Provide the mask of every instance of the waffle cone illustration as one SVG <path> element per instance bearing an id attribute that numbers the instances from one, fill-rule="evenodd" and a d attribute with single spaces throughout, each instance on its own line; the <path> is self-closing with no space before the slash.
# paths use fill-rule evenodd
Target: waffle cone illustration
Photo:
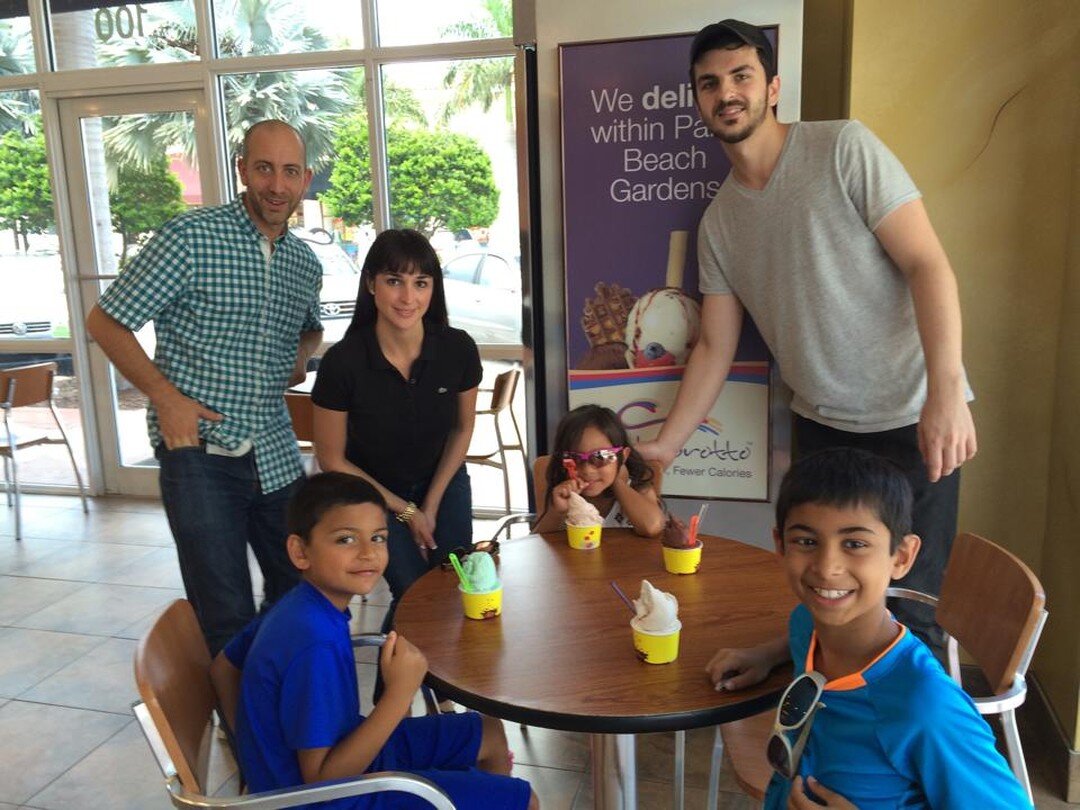
<path id="1" fill-rule="evenodd" d="M 625 337 L 629 313 L 635 302 L 635 298 L 629 290 L 616 283 L 599 282 L 594 286 L 595 297 L 586 300 L 581 321 L 581 325 L 591 347 L 577 364 L 577 368 L 588 370 L 606 370 L 627 368 Z"/>

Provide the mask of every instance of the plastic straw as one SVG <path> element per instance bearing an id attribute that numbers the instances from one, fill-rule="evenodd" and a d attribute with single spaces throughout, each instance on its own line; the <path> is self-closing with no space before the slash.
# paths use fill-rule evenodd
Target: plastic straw
<path id="1" fill-rule="evenodd" d="M 449 559 L 462 585 L 466 591 L 471 592 L 474 590 L 468 577 L 464 571 L 455 553 L 449 553 Z"/>
<path id="2" fill-rule="evenodd" d="M 613 579 L 610 583 L 610 585 L 619 598 L 623 601 L 633 616 L 636 616 L 636 610 L 632 602 Z"/>
<path id="3" fill-rule="evenodd" d="M 697 542 L 697 538 L 700 525 L 704 518 L 709 506 L 709 503 L 703 503 L 699 509 L 698 513 L 690 519 L 688 539 L 689 546 L 694 547 Z"/>
<path id="4" fill-rule="evenodd" d="M 699 522 L 699 515 L 695 515 L 690 517 L 688 529 L 686 536 L 686 548 L 693 548 L 696 544 Z"/>

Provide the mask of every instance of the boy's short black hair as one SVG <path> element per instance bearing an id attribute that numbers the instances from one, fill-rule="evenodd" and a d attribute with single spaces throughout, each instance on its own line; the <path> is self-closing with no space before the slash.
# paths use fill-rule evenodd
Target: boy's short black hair
<path id="1" fill-rule="evenodd" d="M 895 552 L 902 538 L 912 531 L 913 494 L 910 484 L 899 468 L 889 460 L 860 449 L 847 447 L 835 447 L 816 452 L 796 461 L 782 480 L 776 506 L 776 528 L 783 533 L 787 516 L 793 508 L 808 503 L 840 507 L 862 506 L 874 510 L 878 518 L 890 531 L 890 553 Z"/>
<path id="2" fill-rule="evenodd" d="M 303 481 L 290 500 L 287 511 L 287 528 L 289 533 L 298 535 L 307 543 L 312 529 L 325 515 L 332 508 L 345 505 L 372 504 L 386 512 L 387 506 L 385 499 L 375 487 L 360 477 L 343 472 L 322 472 Z"/>

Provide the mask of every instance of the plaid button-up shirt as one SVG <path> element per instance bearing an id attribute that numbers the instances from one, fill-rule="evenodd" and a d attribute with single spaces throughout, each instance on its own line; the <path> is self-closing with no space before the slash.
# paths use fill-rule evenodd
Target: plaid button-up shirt
<path id="1" fill-rule="evenodd" d="M 272 254 L 266 259 L 266 241 L 248 215 L 241 198 L 229 204 L 190 211 L 166 223 L 97 302 L 105 313 L 134 332 L 152 319 L 156 334 L 155 365 L 182 393 L 224 416 L 220 422 L 199 421 L 200 438 L 232 451 L 251 439 L 262 492 L 273 492 L 301 476 L 303 466 L 282 395 L 295 363 L 301 331 L 321 330 L 318 311 L 322 266 L 310 247 L 288 232 L 276 240 Z M 150 406 L 147 421 L 152 445 L 162 443 L 156 410 Z"/>

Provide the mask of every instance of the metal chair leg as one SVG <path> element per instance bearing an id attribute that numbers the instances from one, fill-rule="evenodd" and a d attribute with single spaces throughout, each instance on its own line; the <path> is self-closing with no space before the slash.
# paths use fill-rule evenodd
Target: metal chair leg
<path id="1" fill-rule="evenodd" d="M 510 513 L 510 498 L 509 475 L 508 465 L 502 436 L 498 418 L 498 414 L 495 414 L 494 421 L 497 440 L 498 450 L 501 462 L 501 470 L 504 481 L 504 490 L 505 512 Z"/>
<path id="2" fill-rule="evenodd" d="M 63 439 L 63 442 L 69 456 L 76 479 L 84 513 L 88 513 L 88 508 L 85 489 L 78 466 L 76 462 L 70 442 L 62 423 L 59 418 L 51 401 L 50 400 L 49 407 L 55 422 Z"/>
<path id="3" fill-rule="evenodd" d="M 675 731 L 673 794 L 673 810 L 683 810 L 685 802 L 685 760 L 686 732 L 682 730 Z"/>
<path id="4" fill-rule="evenodd" d="M 420 688 L 422 697 L 427 715 L 436 715 L 441 713 L 438 701 L 433 690 L 425 684 L 421 684 Z"/>
<path id="5" fill-rule="evenodd" d="M 4 486 L 7 505 L 10 508 L 13 504 L 11 478 L 9 467 L 10 462 L 9 457 L 5 454 L 3 457 L 4 479 Z"/>
<path id="6" fill-rule="evenodd" d="M 719 779 L 724 747 L 720 727 L 716 726 L 710 768 L 710 772 L 708 788 L 707 805 L 708 810 L 714 810 L 717 806 L 719 790 Z"/>
<path id="7" fill-rule="evenodd" d="M 13 441 L 9 446 L 10 455 L 9 456 L 11 468 L 11 487 L 13 491 L 14 500 L 15 522 L 15 539 L 18 543 L 22 538 L 21 495 L 19 486 L 16 453 Z"/>
<path id="8" fill-rule="evenodd" d="M 1024 789 L 1029 799 L 1033 804 L 1033 795 L 1020 738 L 1014 710 L 1010 709 L 1002 712 L 1000 715 L 1010 764 L 1014 774 Z"/>

